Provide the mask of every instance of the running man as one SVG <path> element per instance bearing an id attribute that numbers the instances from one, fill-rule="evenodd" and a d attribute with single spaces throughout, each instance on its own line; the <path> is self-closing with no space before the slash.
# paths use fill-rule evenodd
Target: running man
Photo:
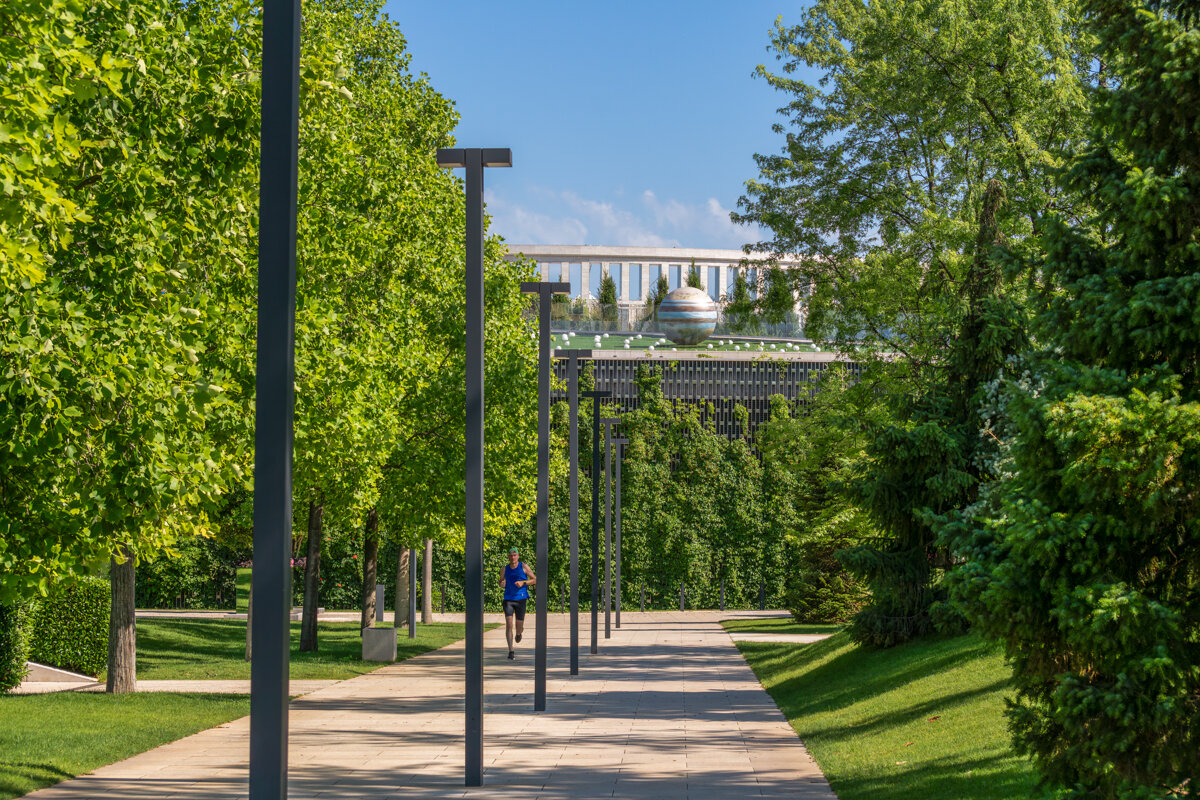
<path id="1" fill-rule="evenodd" d="M 511 660 L 515 658 L 514 642 L 520 642 L 522 637 L 527 600 L 529 596 L 528 586 L 536 583 L 536 576 L 524 563 L 520 562 L 518 549 L 514 547 L 508 551 L 509 562 L 504 568 L 501 584 L 504 588 L 503 610 L 505 614 L 507 639 L 509 650 L 507 659 Z"/>

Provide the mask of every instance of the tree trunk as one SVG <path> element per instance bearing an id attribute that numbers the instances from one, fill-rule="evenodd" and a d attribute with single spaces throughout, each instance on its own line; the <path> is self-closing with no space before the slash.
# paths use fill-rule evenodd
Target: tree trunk
<path id="1" fill-rule="evenodd" d="M 395 584 L 394 621 L 394 627 L 399 628 L 407 624 L 409 589 L 408 584 L 409 548 L 401 546 L 398 561 Z"/>
<path id="2" fill-rule="evenodd" d="M 317 612 L 319 601 L 320 565 L 322 538 L 323 505 L 319 505 L 314 501 L 310 501 L 305 574 L 305 585 L 301 635 L 299 650 L 303 652 L 314 652 L 318 651 L 317 632 Z"/>
<path id="3" fill-rule="evenodd" d="M 433 541 L 427 537 L 424 542 L 424 558 L 422 580 L 423 587 L 422 606 L 422 623 L 427 624 L 433 622 L 432 600 L 433 596 L 432 585 Z"/>
<path id="4" fill-rule="evenodd" d="M 111 591 L 106 692 L 117 694 L 136 692 L 136 634 L 135 611 L 135 564 L 132 553 L 126 546 L 122 545 L 121 550 L 125 560 L 121 564 L 113 557 L 110 569 Z"/>
<path id="5" fill-rule="evenodd" d="M 245 660 L 248 662 L 252 660 L 252 630 L 253 608 L 253 581 L 251 581 L 247 596 L 246 636 L 245 641 Z"/>
<path id="6" fill-rule="evenodd" d="M 377 510 L 372 508 L 368 515 L 366 527 L 363 567 L 363 586 L 361 628 L 373 627 L 376 613 L 376 598 L 378 543 L 378 517 Z"/>

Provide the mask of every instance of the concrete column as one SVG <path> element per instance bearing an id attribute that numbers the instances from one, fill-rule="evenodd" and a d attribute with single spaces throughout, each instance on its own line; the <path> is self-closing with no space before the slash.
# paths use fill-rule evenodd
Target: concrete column
<path id="1" fill-rule="evenodd" d="M 706 264 L 702 265 L 697 263 L 697 269 L 699 273 L 701 288 L 707 295 L 708 292 L 708 277 L 709 265 Z M 690 270 L 690 263 L 687 268 Z"/>
<path id="2" fill-rule="evenodd" d="M 581 265 L 580 297 L 587 297 L 590 290 L 590 274 L 592 266 L 591 262 L 582 262 Z"/>
<path id="3" fill-rule="evenodd" d="M 649 295 L 650 291 L 650 265 L 644 262 L 641 266 L 641 277 L 640 281 L 642 290 L 641 293 L 643 303 Z"/>

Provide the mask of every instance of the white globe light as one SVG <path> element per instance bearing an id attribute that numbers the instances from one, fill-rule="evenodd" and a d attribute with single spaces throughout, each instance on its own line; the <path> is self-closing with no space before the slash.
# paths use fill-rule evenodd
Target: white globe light
<path id="1" fill-rule="evenodd" d="M 605 332 L 603 335 L 604 338 L 609 338 L 610 333 Z"/>
<path id="2" fill-rule="evenodd" d="M 740 346 L 735 346 L 734 349 L 736 351 L 740 351 Z"/>
<path id="3" fill-rule="evenodd" d="M 648 348 L 649 351 L 653 352 L 655 348 L 654 345 L 650 345 Z"/>

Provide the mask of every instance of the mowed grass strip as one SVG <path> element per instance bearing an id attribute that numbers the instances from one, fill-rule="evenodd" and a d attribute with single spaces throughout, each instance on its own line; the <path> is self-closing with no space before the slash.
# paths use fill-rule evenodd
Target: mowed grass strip
<path id="1" fill-rule="evenodd" d="M 0 696 L 0 800 L 8 800 L 93 770 L 178 739 L 246 715 L 249 711 L 249 698 L 243 695 L 187 694 L 168 693 L 116 695 L 68 692 L 42 695 Z"/>
<path id="2" fill-rule="evenodd" d="M 251 664 L 245 660 L 245 621 L 225 619 L 139 619 L 137 623 L 137 678 L 143 680 L 185 680 L 250 679 Z M 361 638 L 358 622 L 319 622 L 318 627 L 318 651 L 314 653 L 299 652 L 300 622 L 291 622 L 290 679 L 345 679 L 374 671 L 386 664 L 361 661 Z M 464 625 L 459 623 L 417 624 L 415 639 L 408 639 L 406 627 L 398 632 L 397 660 L 402 660 L 448 645 L 464 637 Z"/>
<path id="3" fill-rule="evenodd" d="M 815 624 L 799 623 L 790 617 L 733 619 L 725 620 L 721 622 L 726 630 L 732 633 L 798 634 L 833 634 L 840 630 L 842 626 L 833 624 Z"/>
<path id="4" fill-rule="evenodd" d="M 999 651 L 974 635 L 929 638 L 886 650 L 854 645 L 844 632 L 814 644 L 737 642 L 739 649 L 817 761 L 840 800 L 1024 800 L 1035 795 L 1036 776 L 1030 763 L 1013 753 L 1003 711 L 1011 674 Z"/>

